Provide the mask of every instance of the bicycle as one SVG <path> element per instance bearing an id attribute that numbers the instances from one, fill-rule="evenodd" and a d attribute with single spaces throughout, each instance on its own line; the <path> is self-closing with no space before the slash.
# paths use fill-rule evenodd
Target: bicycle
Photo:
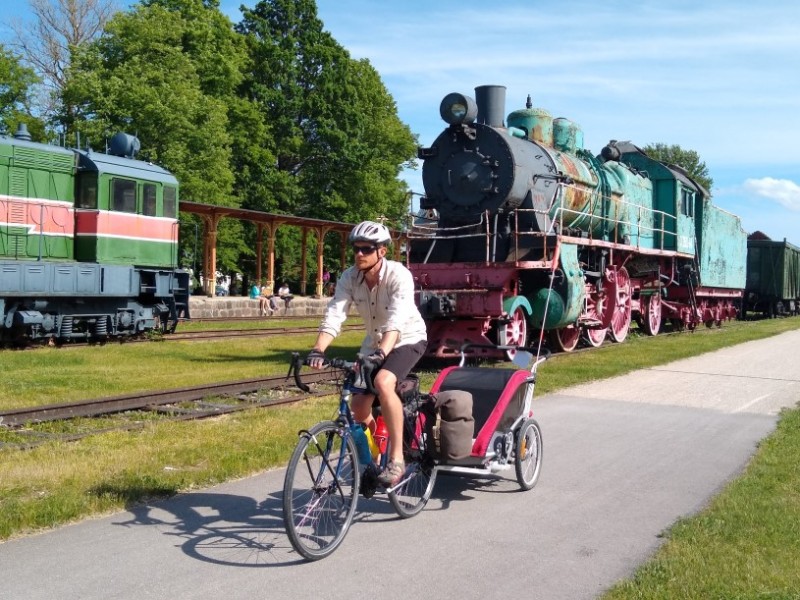
<path id="1" fill-rule="evenodd" d="M 298 443 L 289 461 L 284 482 L 283 507 L 284 524 L 291 544 L 300 555 L 309 560 L 319 560 L 333 553 L 343 541 L 354 517 L 359 493 L 368 498 L 378 490 L 377 476 L 388 463 L 389 447 L 374 460 L 361 460 L 354 438 L 354 427 L 362 427 L 353 418 L 350 408 L 352 393 L 375 392 L 366 377 L 366 382 L 360 378 L 360 360 L 352 362 L 341 359 L 330 359 L 325 366 L 343 371 L 338 411 L 334 419 L 318 423 L 308 430 L 300 430 Z M 404 456 L 406 471 L 400 483 L 386 490 L 391 504 L 400 517 L 409 518 L 419 513 L 430 498 L 436 479 L 435 461 L 426 448 L 427 437 L 417 423 L 421 401 L 418 386 L 404 394 Z M 288 377 L 294 374 L 296 386 L 307 392 L 309 388 L 301 382 L 299 375 L 304 362 L 299 353 L 293 353 Z"/>

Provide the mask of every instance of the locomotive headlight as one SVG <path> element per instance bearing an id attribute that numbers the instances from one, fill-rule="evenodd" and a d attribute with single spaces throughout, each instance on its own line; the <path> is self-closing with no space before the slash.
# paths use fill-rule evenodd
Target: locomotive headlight
<path id="1" fill-rule="evenodd" d="M 442 101 L 440 107 L 440 114 L 443 120 L 451 125 L 455 124 L 470 123 L 474 122 L 477 116 L 477 104 L 472 98 L 458 93 L 450 93 Z"/>

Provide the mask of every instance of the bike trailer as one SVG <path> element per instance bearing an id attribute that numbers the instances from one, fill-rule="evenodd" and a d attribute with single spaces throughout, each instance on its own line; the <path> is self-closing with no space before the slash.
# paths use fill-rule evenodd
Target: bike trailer
<path id="1" fill-rule="evenodd" d="M 433 385 L 430 392 L 432 396 L 456 390 L 470 394 L 472 398 L 472 416 L 474 420 L 475 437 L 469 455 L 473 458 L 483 459 L 489 452 L 493 452 L 497 440 L 503 441 L 518 420 L 531 417 L 530 398 L 526 398 L 526 390 L 533 376 L 529 370 L 453 366 L 443 370 Z"/>

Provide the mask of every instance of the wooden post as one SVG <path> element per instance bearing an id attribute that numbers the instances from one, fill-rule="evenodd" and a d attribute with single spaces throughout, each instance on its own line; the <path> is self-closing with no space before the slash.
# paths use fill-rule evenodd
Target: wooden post
<path id="1" fill-rule="evenodd" d="M 216 278 L 216 256 L 217 228 L 221 215 L 212 214 L 210 215 L 202 215 L 204 223 L 204 278 L 203 287 L 206 294 L 211 297 L 215 296 Z"/>
<path id="2" fill-rule="evenodd" d="M 308 227 L 302 227 L 301 257 L 301 267 L 300 290 L 300 294 L 304 296 L 306 295 L 307 281 L 307 247 Z"/>
<path id="3" fill-rule="evenodd" d="M 264 224 L 260 222 L 256 224 L 257 229 L 256 248 L 256 285 L 260 288 L 262 284 L 262 274 L 263 252 L 263 236 Z"/>

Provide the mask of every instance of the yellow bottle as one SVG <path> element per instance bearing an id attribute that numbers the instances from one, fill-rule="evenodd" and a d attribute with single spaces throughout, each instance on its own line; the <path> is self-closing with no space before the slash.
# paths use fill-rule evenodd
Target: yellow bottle
<path id="1" fill-rule="evenodd" d="M 371 455 L 372 455 L 373 461 L 377 460 L 380 454 L 379 448 L 369 427 L 367 427 L 363 430 L 367 439 Z"/>

